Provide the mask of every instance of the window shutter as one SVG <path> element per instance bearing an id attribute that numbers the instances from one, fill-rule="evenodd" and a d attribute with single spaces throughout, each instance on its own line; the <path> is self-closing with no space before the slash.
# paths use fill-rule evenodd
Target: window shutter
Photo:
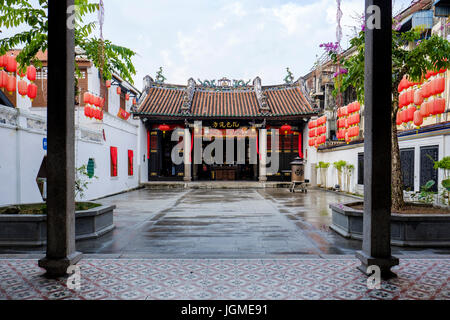
<path id="1" fill-rule="evenodd" d="M 133 150 L 128 150 L 128 174 L 129 176 L 133 176 Z"/>
<path id="2" fill-rule="evenodd" d="M 117 147 L 111 147 L 111 175 L 112 177 L 116 177 L 117 175 Z"/>

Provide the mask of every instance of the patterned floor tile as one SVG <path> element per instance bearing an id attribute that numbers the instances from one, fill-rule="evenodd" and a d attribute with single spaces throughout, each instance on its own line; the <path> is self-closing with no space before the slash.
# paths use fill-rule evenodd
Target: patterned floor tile
<path id="1" fill-rule="evenodd" d="M 54 280 L 43 278 L 43 270 L 38 267 L 35 260 L 0 260 L 0 300 L 11 299 L 56 299 L 115 299 L 132 300 L 155 299 L 192 299 L 197 300 L 217 299 L 234 300 L 275 299 L 306 300 L 317 299 L 344 300 L 368 299 L 373 300 L 400 299 L 422 300 L 427 299 L 450 300 L 450 260 L 443 259 L 437 260 L 402 259 L 400 266 L 394 268 L 399 277 L 387 281 L 383 281 L 379 290 L 369 290 L 367 286 L 367 278 L 355 268 L 359 262 L 355 259 L 333 259 L 237 260 L 197 260 L 181 259 L 170 260 L 156 259 L 114 260 L 88 259 L 80 262 L 81 272 L 81 287 L 79 291 L 70 290 L 66 287 L 65 280 Z"/>

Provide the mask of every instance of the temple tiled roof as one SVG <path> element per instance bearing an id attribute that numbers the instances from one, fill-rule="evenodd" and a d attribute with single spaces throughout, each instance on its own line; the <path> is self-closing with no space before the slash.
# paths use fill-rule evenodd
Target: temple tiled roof
<path id="1" fill-rule="evenodd" d="M 155 116 L 213 118 L 227 118 L 266 117 L 264 118 L 291 116 L 304 116 L 313 115 L 315 111 L 305 96 L 299 84 L 264 87 L 256 85 L 238 88 L 226 87 L 208 88 L 194 84 L 186 86 L 179 86 L 164 84 L 157 84 L 152 82 L 146 89 L 146 95 L 139 107 L 137 115 L 150 117 Z"/>

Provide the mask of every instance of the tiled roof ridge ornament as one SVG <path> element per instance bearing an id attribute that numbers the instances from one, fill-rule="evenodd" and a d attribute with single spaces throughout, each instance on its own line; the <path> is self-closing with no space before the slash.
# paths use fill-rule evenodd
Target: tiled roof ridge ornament
<path id="1" fill-rule="evenodd" d="M 228 90 L 233 89 L 241 89 L 248 88 L 250 83 L 251 83 L 251 80 L 250 80 L 246 82 L 243 80 L 237 80 L 235 79 L 231 80 L 225 77 L 222 78 L 218 80 L 207 80 L 201 81 L 199 78 L 198 81 L 199 83 L 202 88 L 210 88 L 219 90 L 222 89 Z"/>
<path id="2" fill-rule="evenodd" d="M 254 79 L 253 84 L 258 103 L 259 105 L 260 113 L 265 114 L 266 114 L 270 113 L 270 109 L 267 102 L 267 97 L 263 91 L 262 88 L 261 78 L 259 76 Z"/>
<path id="3" fill-rule="evenodd" d="M 297 84 L 303 94 L 303 95 L 307 101 L 313 109 L 317 109 L 317 107 L 311 97 L 310 92 L 311 94 L 310 90 L 308 90 L 306 83 L 305 78 L 301 77 L 294 83 Z"/>
<path id="4" fill-rule="evenodd" d="M 293 73 L 290 71 L 289 67 L 286 68 L 287 72 L 287 76 L 284 79 L 285 84 L 290 85 L 293 83 L 294 79 Z"/>
<path id="5" fill-rule="evenodd" d="M 144 87 L 143 92 L 148 92 L 148 91 L 151 87 L 154 82 L 153 78 L 151 76 L 147 75 L 143 78 L 143 83 Z"/>
<path id="6" fill-rule="evenodd" d="M 185 90 L 185 93 L 183 97 L 183 103 L 181 108 L 181 112 L 184 114 L 189 114 L 191 111 L 192 102 L 195 90 L 196 84 L 195 80 L 191 77 L 188 81 L 188 84 Z"/>

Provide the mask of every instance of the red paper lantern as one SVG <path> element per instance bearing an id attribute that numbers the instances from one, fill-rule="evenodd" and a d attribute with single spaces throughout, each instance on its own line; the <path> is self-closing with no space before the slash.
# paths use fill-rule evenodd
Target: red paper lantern
<path id="1" fill-rule="evenodd" d="M 111 86 L 111 80 L 107 80 L 105 83 L 107 88 L 109 89 Z"/>
<path id="2" fill-rule="evenodd" d="M 424 100 L 424 98 L 423 98 L 421 90 L 416 90 L 414 93 L 414 104 L 417 106 L 423 105 L 422 104 Z"/>
<path id="3" fill-rule="evenodd" d="M 444 112 L 445 112 L 445 110 L 446 100 L 443 98 L 438 98 L 434 100 L 434 110 L 433 108 L 434 113 L 432 114 L 440 114 Z"/>
<path id="4" fill-rule="evenodd" d="M 8 78 L 8 74 L 3 69 L 0 73 L 0 88 L 6 87 Z"/>
<path id="5" fill-rule="evenodd" d="M 119 85 L 116 90 L 117 94 L 120 95 L 121 95 L 121 88 Z"/>
<path id="6" fill-rule="evenodd" d="M 316 136 L 316 129 L 311 129 L 309 132 L 309 137 L 311 138 Z"/>
<path id="7" fill-rule="evenodd" d="M 20 80 L 18 83 L 18 90 L 19 94 L 23 97 L 27 95 L 28 90 L 28 86 L 26 81 L 24 80 Z"/>
<path id="8" fill-rule="evenodd" d="M 32 65 L 30 66 L 28 66 L 27 71 L 27 77 L 29 81 L 34 82 L 36 79 L 36 68 Z"/>
<path id="9" fill-rule="evenodd" d="M 286 135 L 290 133 L 292 128 L 291 126 L 286 124 L 287 125 L 283 125 L 281 128 L 282 133 L 284 133 Z"/>
<path id="10" fill-rule="evenodd" d="M 170 130 L 170 126 L 166 125 L 167 124 L 163 124 L 159 126 L 159 130 L 163 132 L 164 134 L 165 132 Z"/>
<path id="11" fill-rule="evenodd" d="M 6 70 L 11 73 L 12 73 L 16 72 L 17 68 L 17 63 L 16 59 L 13 55 L 9 55 L 8 57 L 7 55 L 6 66 Z"/>
<path id="12" fill-rule="evenodd" d="M 406 121 L 404 122 L 412 122 L 414 119 L 414 113 L 416 112 L 416 108 L 413 106 L 409 107 L 406 111 Z"/>
<path id="13" fill-rule="evenodd" d="M 0 55 L 0 69 L 3 69 L 6 65 L 6 55 Z"/>
<path id="14" fill-rule="evenodd" d="M 137 102 L 136 98 L 133 98 L 133 105 L 136 105 L 137 103 Z"/>
<path id="15" fill-rule="evenodd" d="M 397 113 L 396 122 L 397 126 L 400 126 L 402 124 L 401 113 L 399 110 Z"/>
<path id="16" fill-rule="evenodd" d="M 21 79 L 25 77 L 26 73 L 22 71 L 22 68 L 17 68 L 17 74 Z"/>
<path id="17" fill-rule="evenodd" d="M 130 94 L 127 93 L 125 96 L 126 101 L 129 101 L 130 97 Z"/>
<path id="18" fill-rule="evenodd" d="M 94 100 L 93 104 L 97 107 L 100 107 L 101 99 L 100 97 L 96 96 L 94 96 Z"/>
<path id="19" fill-rule="evenodd" d="M 14 76 L 8 76 L 8 78 L 6 86 L 6 90 L 11 94 L 11 93 L 16 91 L 16 77 Z"/>
<path id="20" fill-rule="evenodd" d="M 87 118 L 90 118 L 90 109 L 89 105 L 86 104 L 84 109 L 84 113 Z"/>
<path id="21" fill-rule="evenodd" d="M 37 94 L 37 91 L 38 89 L 36 84 L 32 83 L 28 85 L 27 90 L 27 94 L 28 96 L 31 100 L 32 101 L 36 98 Z"/>
<path id="22" fill-rule="evenodd" d="M 434 90 L 436 93 L 434 94 L 440 94 L 444 92 L 445 90 L 445 79 L 444 77 L 440 77 L 434 80 L 435 84 Z"/>
<path id="23" fill-rule="evenodd" d="M 421 115 L 419 110 L 417 110 L 416 112 L 415 110 L 414 117 L 414 125 L 418 127 L 420 127 L 423 123 L 423 119 L 422 115 Z"/>
<path id="24" fill-rule="evenodd" d="M 84 104 L 90 104 L 91 100 L 91 94 L 89 92 L 85 92 L 83 96 L 83 100 Z"/>

